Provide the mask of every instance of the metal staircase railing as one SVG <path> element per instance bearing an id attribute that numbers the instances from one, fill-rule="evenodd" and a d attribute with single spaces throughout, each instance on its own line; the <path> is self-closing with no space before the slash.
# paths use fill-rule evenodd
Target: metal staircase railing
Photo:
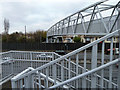
<path id="1" fill-rule="evenodd" d="M 23 51 L 10 51 L 1 53 L 0 52 L 1 58 L 2 59 L 0 64 L 1 66 L 2 71 L 1 72 L 0 85 L 4 83 L 4 81 L 11 79 L 12 77 L 13 76 L 21 72 L 29 67 L 31 67 L 36 68 L 41 66 L 59 57 L 60 56 L 56 53 L 52 52 L 39 52 Z M 54 57 L 54 58 L 51 57 L 55 56 Z"/>
<path id="2" fill-rule="evenodd" d="M 114 36 L 120 36 L 119 31 L 120 33 L 120 30 L 117 30 L 97 40 L 82 47 L 56 59 L 56 60 L 50 62 L 40 67 L 36 68 L 36 69 L 21 76 L 15 79 L 13 77 L 12 82 L 12 88 L 17 88 L 16 84 L 17 86 L 21 80 L 25 81 L 30 79 L 29 85 L 30 87 L 28 88 L 42 88 L 43 85 L 46 89 L 47 88 L 51 87 L 57 84 L 58 85 L 60 85 L 56 83 L 57 81 L 61 82 L 61 83 L 76 77 L 80 75 L 84 75 L 84 73 L 85 73 L 100 67 L 101 66 L 111 63 L 114 60 L 118 58 L 118 56 L 113 58 L 113 53 L 114 55 L 113 49 L 114 47 L 113 42 Z M 112 66 L 110 66 L 106 69 L 102 69 L 100 73 L 95 72 L 93 76 L 93 73 L 92 75 L 84 76 L 84 78 L 79 78 L 82 79 L 81 82 L 77 81 L 75 83 L 67 84 L 67 86 L 69 86 L 72 88 L 87 88 L 85 87 L 91 88 L 95 88 L 99 87 L 104 88 L 104 84 L 106 89 L 106 87 L 112 88 L 113 87 L 117 87 L 117 80 L 112 80 L 118 76 L 115 74 L 113 75 L 112 73 L 116 73 L 118 72 L 116 68 Z M 105 41 L 106 39 L 110 39 L 111 40 L 110 45 L 110 54 L 106 56 L 109 56 L 109 59 L 106 60 L 105 57 L 106 57 L 105 50 Z M 46 77 L 44 80 L 45 81 L 42 81 L 40 72 L 47 76 Z M 55 83 L 51 84 L 48 79 L 49 77 L 53 79 Z M 82 52 L 83 54 L 84 59 L 80 59 L 80 56 L 79 56 Z M 98 52 L 98 48 L 101 48 L 101 51 Z M 98 59 L 98 55 L 99 57 L 101 54 L 101 59 Z M 92 50 L 90 53 L 89 48 L 92 48 Z M 102 44 L 102 47 L 99 47 L 99 44 Z M 88 57 L 92 57 L 88 60 L 86 58 Z M 108 71 L 109 69 L 109 71 L 107 74 L 104 72 Z M 27 88 L 26 86 L 23 88 Z M 95 83 L 98 82 L 99 80 L 99 83 Z M 100 54 L 100 55 L 97 54 L 101 53 Z M 83 63 L 83 64 L 80 63 L 84 62 Z M 89 83 L 86 82 L 90 81 L 89 82 Z M 23 85 L 25 84 L 23 83 L 22 83 Z M 33 78 L 28 78 L 31 77 Z M 24 82 L 27 83 L 29 82 Z M 89 70 L 86 70 L 87 69 Z"/>
<path id="3" fill-rule="evenodd" d="M 93 82 L 89 82 L 93 80 L 91 76 L 92 75 L 97 78 L 96 79 L 97 82 L 93 83 L 97 88 L 117 88 L 118 86 L 116 81 L 116 84 L 112 83 L 114 82 L 110 82 L 108 83 L 104 82 L 103 78 L 99 79 L 100 78 L 96 77 L 96 73 L 99 73 L 97 72 L 101 73 L 101 71 L 106 69 L 110 67 L 110 66 L 114 66 L 115 64 L 120 62 L 120 58 L 118 59 L 117 59 L 106 64 L 100 66 L 96 68 L 84 73 L 72 78 L 67 80 L 55 85 L 50 87 L 50 89 L 55 88 L 63 88 L 63 85 L 65 85 L 69 86 L 70 89 L 71 87 L 74 88 L 72 87 L 76 88 L 76 84 L 78 84 L 78 86 L 83 85 L 79 83 L 83 81 L 81 81 L 83 78 L 86 79 L 86 77 L 90 77 L 90 81 L 86 80 L 86 82 L 88 86 L 87 88 L 95 88 L 91 86 L 93 85 L 91 83 Z M 109 86 L 111 83 L 112 87 Z M 109 70 L 106 72 L 109 73 Z M 101 82 L 103 83 L 100 83 Z"/>

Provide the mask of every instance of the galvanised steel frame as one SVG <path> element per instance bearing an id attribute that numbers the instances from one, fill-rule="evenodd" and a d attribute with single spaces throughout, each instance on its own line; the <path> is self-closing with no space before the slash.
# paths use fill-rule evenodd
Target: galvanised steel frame
<path id="1" fill-rule="evenodd" d="M 120 88 L 120 74 L 119 76 L 120 69 L 120 65 L 119 68 L 116 68 L 116 64 L 119 64 L 120 62 L 120 51 L 119 54 L 117 57 L 113 57 L 114 53 L 113 52 L 114 45 L 113 44 L 113 40 L 114 36 L 119 36 L 120 38 L 120 30 L 115 30 L 114 32 L 110 33 L 103 37 L 86 45 L 63 56 L 61 56 L 58 58 L 44 65 L 26 73 L 22 75 L 18 75 L 14 77 L 11 79 L 12 83 L 12 88 L 43 88 L 47 89 L 56 88 L 96 88 L 105 88 L 103 89 L 112 88 Z M 110 50 L 109 59 L 106 61 L 104 57 L 105 57 L 105 41 L 106 39 L 110 39 L 111 40 L 110 45 Z M 102 42 L 101 55 L 101 60 L 98 60 L 98 50 L 100 42 Z M 79 55 L 82 51 L 84 53 L 83 57 L 85 58 L 80 60 Z M 87 57 L 88 52 L 91 53 L 91 59 L 89 60 L 86 59 Z M 120 50 L 120 39 L 119 41 L 119 52 Z M 92 48 L 92 51 L 89 51 L 89 48 Z M 83 61 L 83 63 L 81 66 L 81 61 Z M 88 67 L 88 62 L 90 65 L 90 67 Z M 114 77 L 116 78 L 114 81 Z"/>
<path id="2" fill-rule="evenodd" d="M 57 53 L 53 52 L 41 52 L 25 51 L 10 51 L 1 53 L 0 54 L 2 61 L 0 64 L 2 69 L 1 72 L 0 85 L 6 82 L 10 79 L 15 75 L 21 72 L 27 68 L 30 67 L 36 68 L 41 66 L 59 57 L 59 55 Z"/>
<path id="3" fill-rule="evenodd" d="M 59 36 L 76 35 L 85 35 L 85 36 L 87 35 L 94 36 L 92 35 L 97 36 L 102 36 L 112 32 L 113 31 L 117 29 L 120 29 L 118 22 L 120 22 L 119 15 L 120 15 L 119 10 L 120 5 L 118 4 L 120 3 L 119 1 L 116 5 L 112 5 L 102 4 L 106 1 L 108 1 L 109 0 L 105 0 L 98 2 L 87 7 L 67 17 L 61 20 L 49 28 L 47 32 L 47 42 L 51 42 L 53 37 Z M 107 16 L 106 18 L 104 14 L 107 14 Z"/>

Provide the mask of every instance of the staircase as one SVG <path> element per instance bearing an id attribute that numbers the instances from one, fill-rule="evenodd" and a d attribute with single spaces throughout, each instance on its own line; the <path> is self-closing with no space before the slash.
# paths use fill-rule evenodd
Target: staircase
<path id="1" fill-rule="evenodd" d="M 114 36 L 118 36 L 120 40 L 120 29 L 115 31 L 97 40 L 82 47 L 67 54 L 63 56 L 58 56 L 60 57 L 56 59 L 51 61 L 50 62 L 39 67 L 22 75 L 20 75 L 11 79 L 12 83 L 12 88 L 43 88 L 47 89 L 58 88 L 69 88 L 73 89 L 80 88 L 103 88 L 107 89 L 111 88 L 115 88 L 115 89 L 120 87 L 120 67 L 117 68 L 116 66 L 117 64 L 120 65 L 120 55 L 116 56 L 118 57 L 114 57 L 113 58 L 114 54 L 113 50 L 114 46 L 113 44 Z M 107 60 L 105 60 L 105 40 L 108 40 L 106 39 L 110 39 L 110 50 L 109 59 Z M 89 60 L 85 59 L 88 57 L 88 53 L 91 53 L 91 56 Z M 80 53 L 84 53 L 85 54 L 81 57 L 85 57 L 82 59 L 80 59 Z M 99 52 L 97 48 L 101 48 L 101 50 Z M 100 55 L 102 56 L 98 56 L 98 52 L 102 54 Z M 120 41 L 119 42 L 119 52 L 120 50 Z M 99 47 L 99 44 L 102 44 L 102 47 Z M 92 48 L 92 51 L 90 51 L 90 48 Z M 99 58 L 98 60 L 98 57 L 101 57 L 101 59 Z M 80 63 L 83 62 L 83 64 Z"/>

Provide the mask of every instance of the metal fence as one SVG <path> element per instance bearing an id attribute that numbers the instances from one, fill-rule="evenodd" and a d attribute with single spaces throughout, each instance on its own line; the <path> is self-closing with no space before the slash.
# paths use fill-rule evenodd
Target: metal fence
<path id="1" fill-rule="evenodd" d="M 40 51 L 41 50 L 45 51 L 49 50 L 47 51 L 51 50 L 49 51 L 63 50 L 68 51 L 66 50 L 72 51 L 81 47 L 89 43 L 26 43 L 26 46 L 25 43 L 4 43 L 3 41 L 2 45 L 2 49 L 3 51 L 16 50 L 21 50 L 36 51 Z M 105 50 L 110 49 L 110 43 L 105 43 Z M 100 42 L 98 45 L 98 50 L 101 50 L 102 45 Z M 114 43 L 114 45 L 117 49 L 118 47 L 118 43 Z M 91 50 L 92 50 L 92 48 L 88 49 Z"/>
<path id="2" fill-rule="evenodd" d="M 2 78 L 0 79 L 1 83 L 5 80 L 9 78 L 11 78 L 11 76 L 13 76 L 21 72 L 29 67 L 31 67 L 36 68 L 41 66 L 59 57 L 59 55 L 53 52 L 37 52 L 21 51 L 7 51 L 9 52 L 4 52 L 0 54 L 2 58 L 2 62 L 0 63 L 2 70 L 2 74 L 1 72 Z"/>
<path id="3" fill-rule="evenodd" d="M 119 74 L 118 71 L 119 72 L 118 68 L 115 68 L 115 64 L 119 62 L 119 57 L 117 57 L 113 59 L 113 40 L 114 36 L 118 35 L 120 36 L 119 31 L 120 33 L 120 30 L 117 30 L 99 39 L 82 47 L 56 59 L 55 60 L 40 67 L 36 68 L 36 69 L 22 75 L 12 78 L 12 88 L 47 88 L 45 89 L 52 88 L 57 88 L 61 87 L 72 88 L 119 88 L 119 82 L 118 80 L 120 79 L 119 75 L 117 76 L 116 73 Z M 108 60 L 104 60 L 105 52 L 105 47 L 104 49 L 105 43 L 103 42 L 107 39 L 109 39 L 111 40 L 110 45 L 110 51 L 109 58 Z M 97 59 L 98 47 L 98 45 L 101 41 L 102 42 L 101 53 L 101 59 Z M 92 48 L 90 60 L 86 60 L 87 52 L 89 48 Z M 79 55 L 82 51 L 84 53 L 83 57 L 85 58 L 80 60 Z M 90 64 L 90 68 L 87 68 L 88 63 Z M 120 50 L 120 43 L 119 45 L 119 52 Z M 80 61 L 84 63 L 81 65 Z M 112 78 L 116 77 L 115 78 L 115 79 Z M 98 71 L 101 70 L 100 72 Z M 115 74 L 116 76 L 114 76 Z M 29 80 L 29 84 L 28 82 Z"/>
<path id="4" fill-rule="evenodd" d="M 87 44 L 85 43 L 36 43 L 38 42 L 34 43 L 25 43 L 27 44 L 23 43 L 8 43 L 10 42 L 6 43 L 3 42 L 2 45 L 2 49 L 3 51 L 12 50 L 29 50 L 27 51 L 32 50 L 30 51 L 37 50 L 35 51 L 42 50 L 53 50 L 51 51 L 60 50 L 74 50 Z"/>

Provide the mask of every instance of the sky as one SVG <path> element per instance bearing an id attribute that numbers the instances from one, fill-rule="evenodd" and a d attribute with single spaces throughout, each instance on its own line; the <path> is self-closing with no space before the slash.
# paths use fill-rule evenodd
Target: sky
<path id="1" fill-rule="evenodd" d="M 10 26 L 9 33 L 18 32 L 23 32 L 24 34 L 24 28 L 26 25 L 27 29 L 27 32 L 35 32 L 37 30 L 43 30 L 47 31 L 51 26 L 60 20 L 88 6 L 96 2 L 101 1 L 99 0 L 0 0 L 0 32 L 3 32 L 4 30 L 4 18 L 10 19 L 9 20 Z M 111 0 L 107 1 L 108 4 L 112 4 L 112 5 L 116 4 L 119 0 Z"/>

